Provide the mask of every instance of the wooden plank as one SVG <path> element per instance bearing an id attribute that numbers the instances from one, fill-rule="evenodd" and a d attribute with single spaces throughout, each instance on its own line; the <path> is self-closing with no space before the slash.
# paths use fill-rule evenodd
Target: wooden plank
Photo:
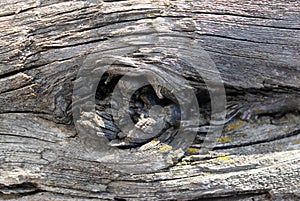
<path id="1" fill-rule="evenodd" d="M 0 2 L 0 182 L 0 198 L 11 200 L 83 200 L 87 199 L 96 200 L 236 200 L 299 200 L 299 155 L 300 65 L 299 60 L 300 24 L 300 6 L 298 1 L 260 1 L 216 0 L 203 2 L 190 0 L 162 1 L 63 1 L 55 0 L 45 1 L 16 0 Z M 109 98 L 121 74 L 137 69 L 167 78 L 165 84 L 175 80 L 179 88 L 185 86 L 182 77 L 192 86 L 199 103 L 201 116 L 198 127 L 189 129 L 199 132 L 188 150 L 174 149 L 164 140 L 176 136 L 176 102 L 173 94 L 156 86 L 142 89 L 133 101 L 135 105 L 135 114 L 131 116 L 136 122 L 138 129 L 147 129 L 147 123 L 160 120 L 145 117 L 142 122 L 137 117 L 138 109 L 149 109 L 153 102 L 168 109 L 174 119 L 168 119 L 169 128 L 161 134 L 153 132 L 155 139 L 144 140 L 141 135 L 121 133 L 113 116 L 122 112 L 109 109 Z M 95 90 L 97 117 L 92 113 L 81 113 L 86 119 L 75 120 L 74 105 L 74 85 L 80 81 L 78 72 L 82 72 L 88 57 L 96 55 L 94 60 L 101 59 L 101 55 L 116 56 L 118 61 L 110 66 L 110 73 L 96 88 L 91 86 L 78 88 L 89 95 L 91 89 Z M 203 150 L 203 141 L 210 126 L 211 105 L 205 77 L 220 75 L 226 91 L 226 121 L 222 134 L 212 141 L 212 150 Z M 126 144 L 118 151 L 110 148 L 99 139 L 105 139 L 115 145 Z M 87 69 L 94 73 L 88 80 L 96 77 L 100 67 L 92 66 Z M 89 137 L 84 132 L 96 132 L 100 136 Z M 212 61 L 217 68 L 203 68 Z M 202 68 L 201 75 L 196 72 L 196 62 Z M 133 80 L 128 86 L 136 84 Z"/>

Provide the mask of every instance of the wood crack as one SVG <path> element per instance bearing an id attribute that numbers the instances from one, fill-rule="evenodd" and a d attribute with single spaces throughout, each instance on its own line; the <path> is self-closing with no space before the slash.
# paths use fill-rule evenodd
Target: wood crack
<path id="1" fill-rule="evenodd" d="M 261 44 L 273 44 L 280 45 L 282 44 L 276 43 L 264 42 L 249 40 L 250 39 L 237 38 L 226 36 L 214 34 L 207 34 L 197 33 L 201 36 L 205 36 L 214 37 L 226 39 L 230 40 L 234 40 L 244 42 L 254 43 Z"/>
<path id="2" fill-rule="evenodd" d="M 35 137 L 31 136 L 26 136 L 13 134 L 7 133 L 0 133 L 0 137 L 1 135 L 4 136 L 8 136 L 20 138 L 24 138 L 36 140 L 50 143 L 57 143 L 57 141 L 51 141 Z"/>
<path id="3" fill-rule="evenodd" d="M 16 198 L 24 196 L 32 195 L 46 191 L 39 189 L 37 184 L 32 182 L 22 182 L 24 183 L 8 185 L 2 184 L 0 182 L 0 197 L 7 199 Z"/>
<path id="4" fill-rule="evenodd" d="M 43 49 L 47 50 L 50 49 L 57 49 L 61 48 L 74 47 L 78 46 L 91 44 L 101 42 L 108 40 L 108 38 L 99 38 L 101 39 L 97 39 L 83 42 L 74 44 L 64 45 L 54 45 L 56 44 L 50 45 L 43 45 Z"/>
<path id="5" fill-rule="evenodd" d="M 258 19 L 277 20 L 281 20 L 276 18 L 272 18 L 261 16 L 255 16 L 240 14 L 233 13 L 229 13 L 223 12 L 225 13 L 219 12 L 211 12 L 195 11 L 191 11 L 192 13 L 197 14 L 202 14 L 217 15 L 222 15 L 220 16 L 225 15 L 238 17 L 247 18 Z"/>
<path id="6" fill-rule="evenodd" d="M 191 0 L 161 1 L 76 1 L 60 2 L 52 0 L 38 2 L 34 0 L 1 1 L 0 16 L 0 42 L 3 47 L 0 56 L 0 83 L 1 87 L 0 112 L 0 198 L 25 201 L 38 200 L 103 200 L 236 200 L 298 199 L 294 195 L 299 195 L 299 155 L 300 143 L 299 114 L 298 33 L 299 3 L 278 0 L 249 2 L 218 0 L 199 2 Z M 132 69 L 150 72 L 159 77 L 167 75 L 164 81 L 178 83 L 178 88 L 189 84 L 198 101 L 200 121 L 198 127 L 185 120 L 183 125 L 192 129 L 202 127 L 192 145 L 183 147 L 186 152 L 173 147 L 180 146 L 190 137 L 189 133 L 180 140 L 170 143 L 177 137 L 181 113 L 174 90 L 167 90 L 157 84 L 157 79 L 144 77 L 154 82 L 153 87 L 137 89 L 132 97 L 123 99 L 128 102 L 124 110 L 119 109 L 111 110 L 113 102 L 108 102 L 119 80 L 113 76 L 132 75 L 136 78 Z M 216 144 L 213 151 L 203 150 L 205 135 L 208 131 L 212 107 L 211 98 L 201 72 L 214 75 L 219 73 L 226 90 L 227 118 L 222 133 L 212 141 Z M 89 76 L 89 72 L 96 73 L 100 68 L 89 67 L 81 92 L 88 95 L 78 99 L 84 103 L 95 97 L 96 118 L 87 115 L 84 123 L 89 126 L 86 130 L 77 129 L 73 111 L 74 86 L 80 77 L 85 62 L 101 61 L 96 53 L 103 54 L 116 59 L 103 77 Z M 128 121 L 121 122 L 126 126 L 133 121 L 135 130 L 121 133 L 117 121 L 122 112 L 129 113 Z M 87 83 L 102 78 L 95 95 L 90 93 L 95 88 Z M 104 137 L 113 142 L 115 149 L 100 142 Z M 149 128 L 162 122 L 163 132 Z M 183 91 L 182 96 L 188 105 L 190 100 Z M 97 129 L 94 138 L 85 136 Z M 128 83 L 120 82 L 119 86 L 127 89 Z M 159 115 L 168 113 L 166 121 Z M 114 155 L 117 148 L 122 154 Z M 195 63 L 189 62 L 189 58 L 195 59 Z M 214 62 L 206 58 L 207 53 Z M 198 73 L 196 67 L 201 67 Z M 217 70 L 211 69 L 215 65 Z"/>
<path id="7" fill-rule="evenodd" d="M 286 138 L 298 135 L 299 133 L 300 135 L 300 129 L 298 130 L 297 130 L 287 133 L 283 135 L 279 135 L 274 137 L 270 137 L 269 139 L 264 139 L 258 140 L 254 142 L 249 142 L 236 144 L 226 145 L 221 145 L 213 148 L 213 150 L 224 150 L 228 149 L 241 147 L 250 146 L 258 144 L 267 143 L 275 141 Z"/>

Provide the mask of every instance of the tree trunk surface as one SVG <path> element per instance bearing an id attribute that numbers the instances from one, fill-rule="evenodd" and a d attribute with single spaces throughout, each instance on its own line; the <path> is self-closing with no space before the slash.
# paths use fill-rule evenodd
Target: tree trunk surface
<path id="1" fill-rule="evenodd" d="M 167 1 L 107 0 L 68 1 L 52 0 L 2 0 L 0 4 L 0 193 L 0 199 L 15 200 L 261 200 L 300 200 L 300 163 L 300 57 L 300 2 L 276 0 L 266 1 L 214 0 L 210 1 L 174 0 Z M 190 102 L 189 88 L 198 100 L 199 118 L 195 127 L 189 118 L 185 123 L 179 116 L 184 114 L 184 109 L 178 107 L 181 101 L 187 106 Z M 138 77 L 148 83 L 130 97 L 121 101 L 112 102 L 117 87 L 122 93 L 137 84 Z M 160 108 L 168 108 L 169 114 L 167 121 L 158 114 L 152 119 L 150 113 L 154 104 Z M 123 110 L 112 109 L 114 104 L 118 106 L 124 102 L 130 106 L 128 118 L 121 118 Z M 149 128 L 150 123 L 156 128 L 147 134 L 140 132 Z M 125 130 L 129 122 L 134 122 L 135 130 Z M 177 94 L 168 87 L 175 85 L 181 93 Z M 224 103 L 226 114 L 216 108 L 221 108 Z M 131 79 L 123 80 L 125 73 Z M 162 122 L 166 122 L 163 128 L 158 126 Z"/>

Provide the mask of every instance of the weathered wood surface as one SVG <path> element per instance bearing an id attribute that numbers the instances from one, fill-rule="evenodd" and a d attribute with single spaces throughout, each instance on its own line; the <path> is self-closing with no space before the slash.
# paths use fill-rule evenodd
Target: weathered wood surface
<path id="1" fill-rule="evenodd" d="M 15 200 L 48 200 L 121 199 L 170 200 L 212 199 L 217 200 L 298 200 L 300 195 L 299 186 L 300 136 L 299 117 L 300 103 L 300 65 L 299 61 L 300 31 L 300 1 L 241 1 L 237 0 L 187 1 L 68 1 L 51 0 L 47 1 L 21 0 L 0 2 L 0 185 L 0 198 Z M 138 173 L 129 173 L 112 168 L 116 161 L 111 157 L 112 165 L 101 162 L 102 153 L 97 149 L 97 137 L 93 140 L 83 140 L 75 128 L 71 110 L 74 81 L 86 57 L 92 53 L 106 50 L 118 46 L 117 42 L 131 36 L 148 38 L 161 32 L 167 32 L 170 36 L 197 39 L 202 47 L 210 56 L 215 63 L 225 84 L 227 103 L 227 122 L 212 151 L 204 153 L 201 149 L 203 134 L 199 134 L 184 156 L 173 162 L 166 168 L 149 172 L 140 167 L 141 161 L 132 161 L 132 169 L 136 169 Z M 203 81 L 198 75 L 189 68 L 170 62 L 170 69 L 186 78 L 195 88 L 197 93 L 201 98 L 207 96 Z M 139 62 L 157 62 L 157 57 L 151 56 L 144 58 L 139 55 Z M 205 97 L 201 105 L 204 112 L 209 111 L 208 102 Z M 153 30 L 157 23 L 165 22 L 162 28 Z M 204 115 L 203 122 L 209 122 L 208 117 Z M 114 73 L 123 68 L 117 65 Z M 206 123 L 198 130 L 205 130 Z M 181 56 L 174 54 L 174 59 Z M 162 59 L 159 64 L 163 65 Z"/>

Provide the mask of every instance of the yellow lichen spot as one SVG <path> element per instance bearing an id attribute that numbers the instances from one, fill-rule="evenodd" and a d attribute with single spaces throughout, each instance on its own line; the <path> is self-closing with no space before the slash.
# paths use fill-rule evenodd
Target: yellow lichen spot
<path id="1" fill-rule="evenodd" d="M 224 142 L 222 143 L 226 142 L 230 142 L 232 140 L 228 137 L 221 137 L 217 139 L 216 142 Z"/>
<path id="2" fill-rule="evenodd" d="M 256 113 L 259 113 L 263 111 L 259 109 L 254 109 L 255 114 Z"/>
<path id="3" fill-rule="evenodd" d="M 189 163 L 190 162 L 184 161 L 182 161 L 182 165 L 188 165 Z"/>
<path id="4" fill-rule="evenodd" d="M 155 14 L 153 13 L 149 13 L 144 16 L 151 18 L 155 17 Z"/>
<path id="5" fill-rule="evenodd" d="M 233 163 L 237 161 L 231 157 L 227 155 L 224 156 L 221 156 L 214 159 L 215 161 L 219 161 L 220 162 L 221 161 L 227 163 Z"/>
<path id="6" fill-rule="evenodd" d="M 235 129 L 240 126 L 245 122 L 241 120 L 238 120 L 237 122 L 227 125 L 225 128 L 226 131 Z"/>
<path id="7" fill-rule="evenodd" d="M 28 79 L 32 77 L 24 73 L 20 74 L 25 78 Z"/>
<path id="8" fill-rule="evenodd" d="M 172 149 L 172 146 L 166 144 L 164 145 L 158 149 L 160 150 L 158 151 L 167 151 Z"/>
<path id="9" fill-rule="evenodd" d="M 216 160 L 220 161 L 229 160 L 229 156 L 221 156 L 215 159 Z"/>
<path id="10" fill-rule="evenodd" d="M 219 157 L 224 157 L 230 155 L 227 153 L 223 153 L 219 154 Z"/>
<path id="11" fill-rule="evenodd" d="M 157 139 L 153 139 L 152 138 L 151 143 L 156 143 L 157 141 Z"/>
<path id="12" fill-rule="evenodd" d="M 282 145 L 278 145 L 277 144 L 276 149 L 282 149 Z"/>
<path id="13" fill-rule="evenodd" d="M 190 163 L 186 161 L 181 161 L 183 162 L 180 162 L 175 165 L 180 166 L 191 164 Z"/>
<path id="14" fill-rule="evenodd" d="M 208 172 L 204 173 L 204 176 L 210 176 L 211 174 L 211 172 Z"/>
<path id="15" fill-rule="evenodd" d="M 297 141 L 292 144 L 296 145 L 300 144 L 300 140 Z"/>
<path id="16" fill-rule="evenodd" d="M 36 94 L 32 92 L 32 93 L 29 94 L 32 96 L 36 96 Z"/>
<path id="17" fill-rule="evenodd" d="M 187 152 L 188 151 L 190 153 L 194 153 L 198 151 L 200 149 L 194 148 L 188 148 Z"/>
<path id="18" fill-rule="evenodd" d="M 197 163 L 195 162 L 191 162 L 191 165 L 195 165 Z"/>
<path id="19" fill-rule="evenodd" d="M 167 1 L 165 1 L 164 4 L 166 6 L 170 6 L 171 4 L 171 2 Z"/>

